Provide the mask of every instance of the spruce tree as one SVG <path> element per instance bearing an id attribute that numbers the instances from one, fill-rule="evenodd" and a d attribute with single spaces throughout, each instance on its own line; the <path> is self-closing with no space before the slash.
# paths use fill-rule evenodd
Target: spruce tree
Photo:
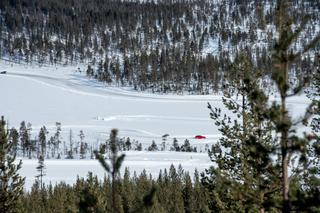
<path id="1" fill-rule="evenodd" d="M 273 67 L 271 79 L 275 84 L 280 97 L 280 102 L 274 101 L 270 106 L 265 92 L 260 87 L 262 77 L 258 76 L 250 80 L 250 76 L 255 74 L 239 76 L 240 82 L 234 91 L 244 91 L 242 101 L 232 101 L 233 96 L 227 95 L 223 100 L 227 108 L 233 111 L 241 121 L 233 120 L 226 115 L 222 115 L 221 110 L 209 106 L 211 116 L 217 123 L 223 136 L 220 142 L 221 148 L 220 152 L 211 153 L 212 160 L 217 163 L 217 167 L 206 171 L 210 176 L 203 179 L 213 198 L 213 207 L 225 211 L 233 211 L 240 212 L 255 209 L 261 212 L 272 209 L 279 208 L 284 212 L 290 212 L 297 195 L 289 187 L 302 184 L 297 177 L 305 172 L 310 162 L 310 154 L 309 150 L 310 140 L 307 136 L 298 137 L 297 130 L 299 125 L 306 122 L 310 116 L 310 106 L 308 106 L 304 117 L 296 121 L 288 114 L 287 99 L 301 92 L 305 85 L 303 81 L 299 82 L 296 88 L 289 83 L 290 69 L 297 69 L 295 61 L 309 50 L 315 47 L 320 38 L 320 34 L 316 35 L 306 46 L 301 47 L 301 51 L 295 52 L 291 50 L 292 46 L 301 33 L 307 23 L 305 19 L 294 28 L 293 23 L 294 17 L 288 15 L 290 11 L 287 0 L 277 0 L 276 25 L 279 35 L 275 42 L 272 58 Z M 232 189 L 225 192 L 224 187 Z"/>
<path id="2" fill-rule="evenodd" d="M 314 212 L 320 212 L 320 175 L 319 177 L 320 171 L 320 76 L 316 70 L 313 80 L 311 88 L 308 94 L 312 101 L 312 106 L 310 112 L 313 116 L 310 126 L 312 130 L 312 132 L 306 136 L 310 141 L 307 148 L 309 151 L 309 158 L 310 158 L 308 167 L 303 173 L 303 175 L 296 178 L 293 187 L 291 190 L 291 194 L 293 194 L 295 199 L 291 202 L 293 210 L 297 211 Z M 298 182 L 299 184 L 295 183 Z"/>
<path id="3" fill-rule="evenodd" d="M 124 176 L 123 181 L 122 187 L 122 191 L 123 205 L 124 213 L 129 213 L 133 208 L 134 202 L 134 187 L 133 182 L 130 177 L 130 173 L 128 168 L 125 168 Z"/>
<path id="4" fill-rule="evenodd" d="M 125 158 L 125 154 L 118 154 L 118 144 L 119 140 L 117 136 L 118 130 L 112 128 L 109 141 L 110 147 L 110 164 L 107 162 L 102 154 L 95 151 L 95 154 L 97 159 L 105 170 L 111 177 L 111 186 L 112 190 L 111 195 L 111 212 L 122 212 L 124 211 L 122 203 L 121 194 L 121 184 L 120 169 Z M 137 206 L 130 211 L 132 212 L 142 212 L 149 209 L 153 206 L 156 189 L 154 186 L 148 193 L 144 195 L 142 200 L 142 204 Z M 125 201 L 128 202 L 127 198 Z M 125 206 L 126 208 L 129 206 Z"/>
<path id="5" fill-rule="evenodd" d="M 189 174 L 190 173 L 185 173 L 183 177 L 183 187 L 182 192 L 184 203 L 185 212 L 188 213 L 194 212 L 193 211 L 193 192 L 193 188 L 191 178 Z"/>
<path id="6" fill-rule="evenodd" d="M 268 99 L 263 93 L 259 85 L 259 72 L 254 69 L 246 54 L 242 53 L 236 60 L 236 65 L 234 65 L 235 78 L 227 87 L 224 92 L 223 103 L 232 115 L 223 114 L 221 109 L 215 108 L 209 104 L 211 118 L 215 120 L 215 124 L 219 127 L 222 137 L 216 145 L 213 150 L 209 151 L 209 155 L 211 159 L 217 166 L 213 167 L 206 171 L 208 176 L 204 176 L 203 181 L 204 185 L 209 191 L 211 199 L 210 200 L 212 210 L 236 212 L 244 212 L 250 209 L 254 211 L 264 212 L 267 207 L 267 203 L 271 202 L 269 195 L 275 192 L 279 189 L 279 182 L 275 177 L 279 171 L 272 163 L 271 155 L 273 151 L 272 147 L 275 145 L 272 139 L 272 127 L 271 122 L 263 119 L 264 113 L 266 109 Z"/>
<path id="7" fill-rule="evenodd" d="M 14 128 L 11 128 L 9 134 L 9 142 L 12 143 L 12 147 L 11 152 L 12 155 L 17 154 L 18 148 L 19 150 L 18 144 L 19 146 L 19 135 L 18 131 Z"/>
<path id="8" fill-rule="evenodd" d="M 43 176 L 45 176 L 45 172 L 44 169 L 45 171 L 44 159 L 43 155 L 40 155 L 38 159 L 38 166 L 36 168 L 39 173 L 36 177 L 40 183 L 40 187 L 42 190 L 43 184 L 42 179 L 43 181 Z"/>
<path id="9" fill-rule="evenodd" d="M 192 150 L 190 143 L 188 139 L 185 139 L 184 143 L 181 147 L 180 150 L 183 152 L 191 152 Z"/>
<path id="10" fill-rule="evenodd" d="M 112 181 L 112 201 L 111 208 L 112 212 L 123 212 L 121 202 L 121 198 L 120 196 L 118 187 L 120 175 L 120 169 L 125 157 L 125 154 L 118 155 L 118 151 L 117 144 L 118 140 L 117 136 L 118 132 L 115 128 L 111 131 L 110 138 L 110 164 L 108 164 L 104 158 L 100 153 L 96 152 L 96 157 L 102 166 L 109 175 L 111 175 Z"/>
<path id="11" fill-rule="evenodd" d="M 46 155 L 46 149 L 47 139 L 46 139 L 48 132 L 45 126 L 41 127 L 38 138 L 39 138 L 39 145 L 40 147 L 38 151 L 39 152 L 38 157 L 41 155 L 41 156 L 45 157 Z"/>
<path id="12" fill-rule="evenodd" d="M 158 151 L 159 150 L 157 145 L 154 140 L 153 140 L 151 145 L 148 147 L 148 151 Z"/>
<path id="13" fill-rule="evenodd" d="M 25 153 L 27 152 L 28 144 L 30 139 L 29 136 L 27 129 L 27 127 L 25 121 L 22 121 L 20 125 L 19 133 L 20 137 L 20 143 L 23 153 L 23 157 L 25 157 Z"/>
<path id="14" fill-rule="evenodd" d="M 17 212 L 17 204 L 23 192 L 23 188 L 25 180 L 25 178 L 21 177 L 18 172 L 21 169 L 22 163 L 21 159 L 18 164 L 15 164 L 16 154 L 10 154 L 13 145 L 14 144 L 8 141 L 8 133 L 5 126 L 6 125 L 3 116 L 0 121 L 0 213 L 6 213 Z"/>
<path id="15" fill-rule="evenodd" d="M 166 196 L 168 196 L 169 205 L 167 207 L 167 211 L 170 212 L 184 212 L 184 203 L 182 191 L 182 183 L 176 170 L 174 166 L 172 165 L 171 164 L 169 171 L 169 175 L 170 181 L 169 185 L 170 193 Z"/>
<path id="16" fill-rule="evenodd" d="M 274 103 L 273 104 L 269 111 L 269 118 L 274 124 L 276 132 L 279 136 L 280 150 L 281 154 L 280 158 L 282 189 L 282 211 L 286 213 L 291 211 L 290 200 L 290 182 L 293 178 L 292 177 L 299 175 L 308 161 L 307 156 L 307 148 L 309 141 L 308 139 L 299 137 L 295 134 L 295 129 L 299 122 L 294 122 L 292 118 L 289 116 L 287 104 L 288 97 L 298 94 L 303 88 L 305 83 L 301 82 L 296 88 L 292 88 L 289 82 L 290 68 L 296 60 L 308 51 L 316 46 L 320 39 L 320 32 L 305 46 L 301 47 L 301 51 L 295 52 L 292 51 L 291 47 L 305 28 L 307 23 L 307 17 L 304 17 L 296 29 L 293 30 L 294 17 L 290 15 L 290 10 L 288 6 L 289 2 L 286 0 L 277 0 L 276 23 L 276 27 L 279 34 L 279 37 L 275 44 L 272 60 L 273 60 L 273 66 L 272 79 L 276 84 L 280 97 L 280 104 Z M 294 155 L 299 157 L 298 166 L 290 165 Z M 302 122 L 308 119 L 308 112 L 306 115 L 301 121 Z M 289 175 L 289 168 L 293 171 L 291 175 Z"/>
<path id="17" fill-rule="evenodd" d="M 104 199 L 102 198 L 102 194 L 99 190 L 99 182 L 96 176 L 94 176 L 90 171 L 85 182 L 83 182 L 83 186 L 81 186 L 79 190 L 78 195 L 80 198 L 78 205 L 80 213 L 101 213 L 105 212 L 106 203 Z"/>

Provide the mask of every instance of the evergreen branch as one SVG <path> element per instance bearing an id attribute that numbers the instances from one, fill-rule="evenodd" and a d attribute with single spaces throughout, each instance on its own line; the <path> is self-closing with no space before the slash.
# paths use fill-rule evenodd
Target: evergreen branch
<path id="1" fill-rule="evenodd" d="M 142 200 L 144 202 L 135 209 L 136 210 L 131 211 L 131 213 L 139 213 L 143 212 L 144 209 L 148 209 L 152 207 L 154 204 L 155 195 L 157 191 L 157 188 L 154 186 L 152 186 L 151 190 L 146 194 L 144 196 Z"/>
<path id="2" fill-rule="evenodd" d="M 305 27 L 307 23 L 310 19 L 310 17 L 308 16 L 304 16 L 302 22 L 296 30 L 292 33 L 291 34 L 291 35 L 287 37 L 289 38 L 287 38 L 285 43 L 290 44 L 291 44 L 295 41 L 293 40 L 296 40 L 302 31 Z"/>
<path id="3" fill-rule="evenodd" d="M 96 160 L 97 158 L 103 168 L 109 173 L 111 172 L 110 167 L 106 161 L 105 160 L 103 156 L 96 151 L 95 152 Z"/>
<path id="4" fill-rule="evenodd" d="M 289 60 L 292 61 L 296 60 L 299 57 L 305 53 L 309 51 L 309 50 L 314 48 L 320 40 L 320 33 L 319 33 L 304 47 L 302 51 L 298 52 L 299 53 L 289 55 Z"/>
<path id="5" fill-rule="evenodd" d="M 118 172 L 124 160 L 125 156 L 125 154 L 122 154 L 121 156 L 116 159 L 115 167 L 114 170 Z"/>

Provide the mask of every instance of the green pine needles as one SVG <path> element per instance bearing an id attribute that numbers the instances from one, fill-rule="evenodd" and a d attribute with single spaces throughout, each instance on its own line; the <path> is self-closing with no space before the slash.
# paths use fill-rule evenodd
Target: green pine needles
<path id="1" fill-rule="evenodd" d="M 8 131 L 6 130 L 4 118 L 2 117 L 0 121 L 0 213 L 13 213 L 18 211 L 18 205 L 19 199 L 23 192 L 23 189 L 25 178 L 21 177 L 18 172 L 21 168 L 22 164 L 21 160 L 17 165 L 15 162 L 16 157 L 15 154 L 10 154 L 12 148 L 14 144 L 8 141 Z"/>
<path id="2" fill-rule="evenodd" d="M 236 77 L 227 84 L 223 100 L 224 105 L 234 116 L 223 114 L 221 109 L 208 105 L 211 117 L 219 128 L 222 137 L 214 148 L 209 154 L 215 165 L 204 173 L 202 180 L 210 195 L 210 206 L 213 211 L 224 212 L 290 212 L 294 211 L 305 212 L 318 212 L 320 208 L 319 204 L 320 198 L 315 192 L 319 191 L 319 187 L 316 183 L 319 177 L 319 170 L 314 166 L 315 159 L 320 157 L 316 154 L 319 146 L 314 137 L 296 132 L 300 126 L 307 123 L 313 113 L 313 109 L 318 101 L 307 107 L 305 115 L 298 119 L 294 119 L 289 115 L 287 103 L 289 97 L 302 93 L 306 83 L 305 79 L 301 80 L 295 87 L 289 83 L 290 70 L 297 69 L 295 61 L 305 53 L 316 46 L 320 38 L 320 34 L 317 35 L 297 52 L 293 52 L 291 48 L 295 41 L 301 34 L 306 25 L 308 17 L 302 19 L 297 28 L 293 27 L 295 17 L 288 15 L 295 11 L 290 11 L 289 2 L 284 0 L 278 0 L 277 5 L 276 16 L 277 22 L 276 26 L 279 36 L 275 43 L 272 58 L 273 69 L 271 79 L 275 85 L 280 98 L 279 101 L 270 102 L 260 83 L 263 76 L 259 75 L 259 71 L 254 69 L 249 55 L 243 54 L 236 58 L 234 65 Z M 317 117 L 313 121 L 313 129 L 318 130 Z"/>
<path id="3" fill-rule="evenodd" d="M 120 179 L 120 169 L 122 165 L 125 158 L 125 154 L 120 154 L 119 156 L 118 149 L 118 137 L 117 139 L 118 130 L 112 128 L 109 141 L 110 149 L 110 153 L 109 160 L 110 158 L 110 163 L 107 162 L 104 157 L 101 153 L 95 152 L 97 160 L 99 161 L 101 165 L 105 170 L 111 177 L 112 195 L 111 207 L 110 211 L 116 213 L 123 212 L 122 203 L 123 202 L 120 195 L 120 186 L 121 188 Z M 129 212 L 142 212 L 147 209 L 153 206 L 153 200 L 155 195 L 156 189 L 155 187 L 152 187 L 149 193 L 143 197 L 142 204 L 137 207 Z"/>

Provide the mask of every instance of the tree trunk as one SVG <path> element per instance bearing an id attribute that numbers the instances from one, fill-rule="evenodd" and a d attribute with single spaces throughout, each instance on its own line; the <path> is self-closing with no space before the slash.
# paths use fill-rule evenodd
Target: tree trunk
<path id="1" fill-rule="evenodd" d="M 287 91 L 288 77 L 288 64 L 286 59 L 283 65 L 284 78 L 283 81 L 284 81 L 280 92 L 281 94 L 281 119 L 280 123 L 284 126 L 281 129 L 281 142 L 282 164 L 282 184 L 283 204 L 283 208 L 282 212 L 285 213 L 289 213 L 290 211 L 289 194 L 289 185 L 288 168 L 289 164 L 288 149 L 288 134 L 289 130 L 287 126 L 288 119 L 287 115 L 286 104 Z M 287 60 L 288 56 L 287 53 L 285 53 L 285 57 Z"/>

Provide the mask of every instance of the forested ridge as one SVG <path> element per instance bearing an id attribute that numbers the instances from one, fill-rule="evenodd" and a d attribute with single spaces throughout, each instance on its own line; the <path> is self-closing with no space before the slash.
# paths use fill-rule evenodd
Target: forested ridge
<path id="1" fill-rule="evenodd" d="M 145 90 L 162 93 L 171 92 L 185 92 L 203 94 L 220 91 L 222 85 L 237 76 L 232 68 L 232 64 L 244 50 L 250 56 L 256 68 L 263 71 L 269 77 L 271 68 L 271 57 L 270 52 L 277 34 L 275 28 L 275 10 L 276 2 L 267 0 L 263 1 L 219 1 L 201 0 L 179 1 L 172 0 L 150 1 L 78 0 L 2 0 L 0 4 L 0 54 L 2 58 L 22 63 L 57 64 L 73 64 L 81 62 L 89 65 L 87 71 L 88 76 L 110 84 L 130 86 L 138 90 Z M 310 19 L 301 36 L 291 47 L 293 51 L 298 50 L 319 31 L 319 1 L 290 1 L 289 11 L 294 11 L 294 23 L 301 23 L 306 14 Z M 319 44 L 312 52 L 304 55 L 295 62 L 299 65 L 300 70 L 292 69 L 292 75 L 296 78 L 310 74 L 312 69 L 319 66 L 319 60 L 314 56 L 319 48 Z"/>

